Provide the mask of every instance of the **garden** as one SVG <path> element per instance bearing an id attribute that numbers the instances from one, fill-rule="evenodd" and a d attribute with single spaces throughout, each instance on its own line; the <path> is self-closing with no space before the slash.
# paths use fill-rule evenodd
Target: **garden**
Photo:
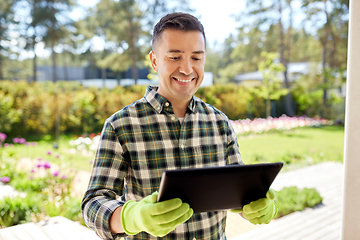
<path id="1" fill-rule="evenodd" d="M 106 90 L 86 89 L 74 84 L 55 85 L 51 83 L 29 85 L 20 82 L 20 86 L 5 81 L 0 89 L 2 96 L 0 139 L 0 187 L 11 187 L 15 192 L 5 197 L 0 191 L 0 227 L 7 227 L 31 221 L 35 222 L 55 216 L 62 216 L 83 224 L 80 207 L 82 189 L 77 189 L 80 181 L 84 181 L 79 173 L 90 173 L 102 125 L 107 116 L 143 95 L 144 88 L 140 86 L 128 89 L 118 88 L 110 93 Z M 245 164 L 269 162 L 285 162 L 283 172 L 326 161 L 342 161 L 343 151 L 344 127 L 332 124 L 329 120 L 318 118 L 281 116 L 272 118 L 259 117 L 251 119 L 245 117 L 238 120 L 233 120 L 232 124 L 238 136 L 239 148 Z M 292 187 L 279 190 L 277 203 L 279 210 L 278 217 L 321 203 L 322 198 L 315 189 L 299 189 Z M 216 102 L 220 106 L 227 102 L 221 95 Z M 249 109 L 244 106 L 243 112 L 244 116 Z M 57 99 L 53 96 L 57 93 Z"/>

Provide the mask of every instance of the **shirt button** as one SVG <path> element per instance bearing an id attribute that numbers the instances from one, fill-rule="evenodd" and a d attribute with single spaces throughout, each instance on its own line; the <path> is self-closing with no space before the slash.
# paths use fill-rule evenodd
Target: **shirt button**
<path id="1" fill-rule="evenodd" d="M 166 108 L 167 107 L 170 105 L 167 101 L 165 104 Z"/>
<path id="2" fill-rule="evenodd" d="M 174 115 L 173 117 L 172 115 L 171 120 L 173 120 L 174 122 L 175 118 Z"/>

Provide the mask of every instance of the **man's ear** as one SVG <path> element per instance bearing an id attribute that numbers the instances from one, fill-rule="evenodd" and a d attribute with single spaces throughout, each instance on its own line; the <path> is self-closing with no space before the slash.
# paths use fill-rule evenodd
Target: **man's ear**
<path id="1" fill-rule="evenodd" d="M 149 55 L 152 67 L 155 72 L 158 72 L 157 65 L 157 61 L 154 51 L 152 51 L 154 50 L 150 51 Z"/>

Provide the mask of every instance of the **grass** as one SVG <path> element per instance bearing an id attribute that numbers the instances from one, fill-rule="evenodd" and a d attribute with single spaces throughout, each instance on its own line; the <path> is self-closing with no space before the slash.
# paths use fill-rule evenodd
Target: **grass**
<path id="1" fill-rule="evenodd" d="M 333 161 L 342 162 L 343 158 L 344 127 L 340 126 L 326 126 L 324 127 L 314 128 L 306 127 L 284 132 L 264 134 L 244 137 L 238 136 L 239 147 L 243 162 L 249 164 L 267 162 L 285 162 L 284 171 L 290 170 L 325 161 Z M 53 142 L 44 140 L 37 142 L 37 146 L 16 145 L 12 147 L 2 148 L 4 156 L 13 156 L 17 158 L 26 158 L 36 159 L 41 158 L 52 162 L 58 164 L 65 162 L 75 169 L 91 171 L 93 156 L 85 156 L 79 152 L 72 152 L 68 151 L 73 147 L 68 143 L 74 137 L 65 135 L 60 138 L 59 143 L 60 149 L 53 149 Z M 51 154 L 46 154 L 51 150 Z M 58 159 L 55 155 L 59 155 Z"/>
<path id="2" fill-rule="evenodd" d="M 291 169 L 325 161 L 332 161 L 343 162 L 344 127 L 340 126 L 325 126 L 317 128 L 311 127 L 299 128 L 294 130 L 277 133 L 272 133 L 238 138 L 240 152 L 244 163 L 248 164 L 264 162 L 279 162 L 292 163 L 284 168 L 290 170 Z"/>
<path id="3" fill-rule="evenodd" d="M 45 140 L 37 141 L 36 146 L 28 145 L 30 146 L 22 145 L 18 144 L 10 147 L 0 149 L 3 151 L 3 156 L 8 157 L 14 157 L 19 159 L 24 158 L 38 159 L 40 158 L 44 161 L 49 161 L 55 164 L 68 163 L 70 167 L 75 169 L 87 171 L 91 171 L 92 167 L 91 160 L 92 162 L 95 156 L 82 154 L 79 152 L 74 150 L 73 147 L 69 143 L 70 140 L 75 139 L 71 136 L 62 135 L 59 140 L 59 148 L 55 149 L 53 145 L 53 141 Z M 52 154 L 48 154 L 49 151 Z"/>

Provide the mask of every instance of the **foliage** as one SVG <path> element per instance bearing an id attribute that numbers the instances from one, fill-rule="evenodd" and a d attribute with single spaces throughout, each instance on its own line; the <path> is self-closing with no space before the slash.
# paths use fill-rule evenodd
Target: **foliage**
<path id="1" fill-rule="evenodd" d="M 30 161 L 26 165 L 24 162 L 20 163 L 17 160 L 5 157 L 0 157 L 0 175 L 1 179 L 7 178 L 3 183 L 11 185 L 18 192 L 14 195 L 5 197 L 0 200 L 0 224 L 4 227 L 12 226 L 18 224 L 31 221 L 38 221 L 47 216 L 51 217 L 56 216 L 63 216 L 75 221 L 83 221 L 81 216 L 80 203 L 81 199 L 77 197 L 73 197 L 71 193 L 72 189 L 74 171 L 70 169 L 65 169 L 63 165 L 57 166 L 47 161 L 40 159 L 36 162 Z M 17 167 L 21 164 L 21 168 Z"/>
<path id="2" fill-rule="evenodd" d="M 323 199 L 317 191 L 316 189 L 312 188 L 305 188 L 300 190 L 296 187 L 286 187 L 276 192 L 276 198 L 275 202 L 279 210 L 275 218 L 279 218 L 289 214 L 296 211 L 301 211 L 308 207 L 312 208 L 321 203 Z"/>
<path id="3" fill-rule="evenodd" d="M 263 79 L 262 84 L 258 87 L 252 88 L 251 90 L 256 95 L 262 98 L 266 101 L 266 117 L 270 117 L 271 107 L 271 100 L 278 100 L 282 96 L 288 94 L 289 90 L 282 87 L 281 80 L 278 75 L 285 70 L 284 66 L 280 63 L 274 62 L 279 55 L 275 53 L 271 53 L 263 52 L 261 54 L 262 59 L 259 61 L 258 66 L 259 71 L 262 73 Z"/>
<path id="4" fill-rule="evenodd" d="M 7 227 L 31 221 L 34 214 L 40 213 L 41 205 L 40 197 L 36 194 L 29 194 L 25 196 L 19 196 L 13 197 L 6 197 L 0 200 L 0 226 Z"/>

